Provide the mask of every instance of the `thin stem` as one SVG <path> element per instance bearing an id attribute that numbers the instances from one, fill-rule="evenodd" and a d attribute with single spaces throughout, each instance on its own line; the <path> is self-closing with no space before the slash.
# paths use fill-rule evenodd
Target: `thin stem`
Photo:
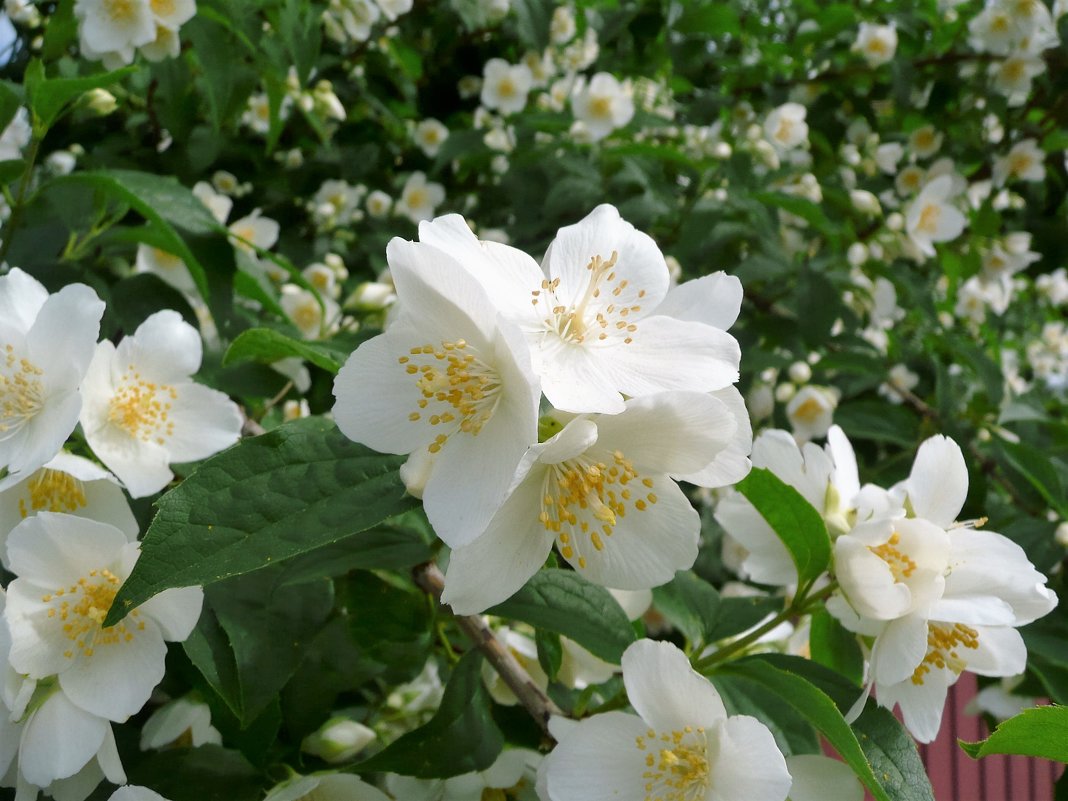
<path id="1" fill-rule="evenodd" d="M 799 594 L 780 613 L 742 637 L 729 643 L 708 656 L 694 663 L 694 669 L 702 673 L 709 668 L 724 661 L 747 648 L 777 626 L 795 616 L 808 613 L 825 600 L 838 588 L 838 583 L 833 581 L 814 595 L 808 596 L 804 593 Z"/>
<path id="2" fill-rule="evenodd" d="M 537 685 L 508 649 L 497 639 L 488 625 L 480 616 L 455 615 L 456 624 L 487 660 L 547 735 L 550 716 L 563 714 L 551 699 Z M 444 576 L 434 562 L 426 562 L 413 569 L 413 577 L 417 585 L 440 602 L 440 597 L 444 589 Z"/>
<path id="3" fill-rule="evenodd" d="M 26 160 L 26 166 L 20 180 L 19 185 L 9 217 L 0 234 L 0 263 L 4 262 L 10 247 L 13 233 L 21 222 L 26 197 L 32 177 L 32 173 L 40 148 L 42 138 L 35 134 L 31 140 Z"/>

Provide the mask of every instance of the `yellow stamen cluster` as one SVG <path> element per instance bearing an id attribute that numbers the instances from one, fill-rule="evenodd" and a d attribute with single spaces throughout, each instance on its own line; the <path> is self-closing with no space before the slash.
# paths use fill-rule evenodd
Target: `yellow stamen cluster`
<path id="1" fill-rule="evenodd" d="M 645 752 L 645 764 L 648 769 L 643 773 L 645 801 L 691 801 L 705 798 L 710 780 L 710 771 L 707 740 L 704 728 L 687 726 L 680 730 L 659 734 L 650 728 L 644 737 L 636 737 L 636 745 L 639 751 Z"/>
<path id="2" fill-rule="evenodd" d="M 109 405 L 108 422 L 125 430 L 131 436 L 146 442 L 154 441 L 161 446 L 174 432 L 174 425 L 170 418 L 171 402 L 178 398 L 177 390 L 173 386 L 145 381 L 131 364 L 127 373 L 122 375 L 119 386 Z"/>
<path id="3" fill-rule="evenodd" d="M 942 214 L 942 209 L 938 204 L 932 203 L 926 203 L 921 212 L 916 226 L 919 231 L 932 235 L 937 232 L 937 227 Z"/>
<path id="4" fill-rule="evenodd" d="M 896 582 L 901 582 L 912 576 L 918 566 L 916 562 L 896 547 L 900 544 L 900 535 L 895 531 L 886 543 L 878 546 L 868 546 L 870 550 L 887 564 Z"/>
<path id="5" fill-rule="evenodd" d="M 820 417 L 826 410 L 826 405 L 816 398 L 810 397 L 800 404 L 792 415 L 803 423 L 812 423 Z"/>
<path id="6" fill-rule="evenodd" d="M 103 0 L 102 7 L 105 15 L 114 23 L 120 24 L 129 22 L 137 15 L 138 3 L 134 0 Z"/>
<path id="7" fill-rule="evenodd" d="M 1010 173 L 1017 176 L 1021 176 L 1030 169 L 1033 163 L 1033 158 L 1030 153 L 1019 152 L 1011 154 L 1008 158 L 1008 165 Z"/>
<path id="8" fill-rule="evenodd" d="M 173 15 L 175 12 L 175 0 L 151 0 L 150 4 L 154 14 L 160 17 L 167 17 Z"/>
<path id="9" fill-rule="evenodd" d="M 452 434 L 458 431 L 475 436 L 495 412 L 502 388 L 499 373 L 480 359 L 477 351 L 462 338 L 454 342 L 442 341 L 438 347 L 430 344 L 411 348 L 409 354 L 398 358 L 398 362 L 416 382 L 421 397 L 417 401 L 418 410 L 408 414 L 411 422 L 427 421 L 431 426 L 439 426 L 448 433 L 438 434 L 428 448 L 431 453 L 437 453 Z"/>
<path id="10" fill-rule="evenodd" d="M 603 96 L 599 96 L 592 99 L 589 105 L 589 113 L 595 118 L 602 119 L 611 117 L 612 108 L 611 98 Z"/>
<path id="11" fill-rule="evenodd" d="M 22 518 L 26 518 L 33 512 L 43 511 L 67 513 L 74 513 L 87 505 L 88 501 L 81 481 L 70 475 L 59 470 L 45 469 L 40 471 L 26 483 L 29 494 L 29 507 L 25 498 L 19 498 L 19 511 Z"/>
<path id="12" fill-rule="evenodd" d="M 545 529 L 556 535 L 561 554 L 570 561 L 578 553 L 578 566 L 583 569 L 587 563 L 581 553 L 587 537 L 596 551 L 603 551 L 606 537 L 611 537 L 616 523 L 627 514 L 628 506 L 638 511 L 644 511 L 657 502 L 657 496 L 651 491 L 654 485 L 653 479 L 639 476 L 633 465 L 619 450 L 598 461 L 582 456 L 549 467 L 543 480 L 541 510 L 538 518 Z"/>
<path id="13" fill-rule="evenodd" d="M 960 623 L 950 625 L 946 624 L 930 623 L 928 629 L 928 652 L 911 677 L 911 682 L 915 685 L 923 685 L 925 676 L 934 668 L 941 669 L 948 668 L 958 675 L 966 668 L 967 662 L 961 658 L 957 649 L 961 647 L 972 650 L 977 650 L 979 642 L 979 635 L 975 629 Z"/>
<path id="14" fill-rule="evenodd" d="M 25 358 L 18 356 L 11 344 L 6 344 L 0 363 L 0 439 L 10 432 L 17 430 L 40 411 L 45 401 L 45 393 L 41 378 L 43 370 Z"/>
<path id="15" fill-rule="evenodd" d="M 40 597 L 42 602 L 49 605 L 47 617 L 58 620 L 62 625 L 63 634 L 73 645 L 64 651 L 64 656 L 70 660 L 79 652 L 86 657 L 92 657 L 97 648 L 132 641 L 136 631 L 144 630 L 145 623 L 137 619 L 141 615 L 135 610 L 129 617 L 129 625 L 125 620 L 113 626 L 105 628 L 101 626 L 122 582 L 113 572 L 105 568 L 90 570 L 88 575 L 78 579 L 76 583 Z"/>
<path id="16" fill-rule="evenodd" d="M 580 298 L 569 305 L 562 303 L 556 294 L 560 284 L 560 278 L 542 280 L 540 289 L 532 291 L 532 304 L 537 309 L 541 303 L 546 314 L 543 321 L 548 330 L 555 332 L 563 341 L 578 344 L 595 335 L 594 341 L 606 341 L 610 336 L 621 337 L 626 345 L 633 341 L 632 334 L 637 331 L 637 325 L 628 318 L 642 311 L 641 305 L 621 302 L 621 296 L 630 283 L 627 279 L 618 278 L 615 268 L 619 254 L 614 250 L 608 260 L 597 255 L 585 267 L 590 274 L 585 290 Z M 637 299 L 645 298 L 645 289 L 637 291 Z M 616 300 L 611 301 L 609 295 Z"/>

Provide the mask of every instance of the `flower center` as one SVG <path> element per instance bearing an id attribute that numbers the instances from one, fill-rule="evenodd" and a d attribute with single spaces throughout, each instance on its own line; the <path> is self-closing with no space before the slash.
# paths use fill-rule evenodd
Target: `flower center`
<path id="1" fill-rule="evenodd" d="M 41 597 L 41 602 L 48 605 L 47 618 L 58 619 L 62 626 L 63 636 L 72 643 L 64 652 L 65 658 L 72 659 L 76 652 L 90 658 L 98 647 L 130 642 L 136 631 L 144 630 L 144 622 L 136 619 L 140 616 L 138 611 L 131 612 L 129 625 L 124 621 L 107 628 L 101 626 L 122 583 L 118 576 L 106 568 L 92 570 L 68 587 L 62 587 Z"/>
<path id="2" fill-rule="evenodd" d="M 43 510 L 51 512 L 74 513 L 88 504 L 82 482 L 69 474 L 57 470 L 43 469 L 34 475 L 27 483 L 29 494 L 29 509 L 24 498 L 19 499 L 19 510 L 22 518 L 28 517 L 30 513 Z"/>
<path id="3" fill-rule="evenodd" d="M 167 17 L 174 14 L 175 10 L 175 4 L 174 0 L 151 0 L 151 8 L 156 15 L 162 17 Z"/>
<path id="4" fill-rule="evenodd" d="M 438 434 L 428 448 L 431 453 L 437 453 L 453 433 L 459 431 L 475 436 L 493 415 L 500 399 L 502 385 L 498 372 L 483 362 L 475 349 L 464 340 L 460 339 L 454 342 L 442 341 L 438 347 L 430 344 L 411 348 L 408 355 L 399 357 L 398 362 L 415 380 L 421 396 L 417 402 L 418 410 L 408 414 L 411 422 L 427 421 L 432 426 L 440 426 L 449 433 Z M 430 403 L 436 404 L 431 411 Z"/>
<path id="5" fill-rule="evenodd" d="M 178 398 L 176 389 L 169 385 L 144 381 L 131 364 L 121 379 L 121 383 L 109 405 L 108 422 L 125 430 L 132 437 L 148 442 L 154 440 L 161 445 L 174 433 L 174 425 L 170 418 L 171 402 Z"/>
<path id="6" fill-rule="evenodd" d="M 932 235 L 936 233 L 938 223 L 942 213 L 940 206 L 932 203 L 928 203 L 923 207 L 916 228 L 920 231 Z"/>
<path id="7" fill-rule="evenodd" d="M 1004 62 L 1001 69 L 1001 77 L 1004 82 L 1013 84 L 1022 82 L 1026 76 L 1026 68 L 1022 60 L 1016 59 L 1009 59 Z"/>
<path id="8" fill-rule="evenodd" d="M 532 291 L 532 303 L 536 309 L 542 303 L 547 314 L 543 319 L 546 328 L 567 343 L 579 344 L 595 334 L 595 341 L 603 342 L 611 337 L 617 339 L 622 336 L 624 344 L 630 344 L 637 325 L 628 319 L 630 315 L 640 312 L 642 307 L 638 304 L 631 305 L 621 302 L 610 302 L 606 305 L 602 297 L 608 294 L 618 300 L 629 285 L 628 279 L 619 279 L 614 269 L 619 255 L 614 250 L 607 261 L 595 255 L 587 265 L 588 280 L 581 296 L 569 305 L 562 302 L 557 295 L 561 279 L 543 280 L 540 289 Z M 645 289 L 637 292 L 637 299 L 645 298 Z"/>
<path id="9" fill-rule="evenodd" d="M 644 737 L 636 737 L 636 744 L 639 751 L 645 752 L 645 763 L 648 769 L 643 773 L 645 801 L 689 801 L 705 798 L 710 781 L 708 746 L 704 728 L 687 726 L 681 730 L 658 734 L 650 728 Z"/>
<path id="10" fill-rule="evenodd" d="M 798 406 L 794 413 L 794 417 L 804 423 L 810 424 L 815 422 L 826 410 L 825 404 L 821 403 L 818 399 L 810 397 Z"/>
<path id="11" fill-rule="evenodd" d="M 44 371 L 25 358 L 17 356 L 12 345 L 7 343 L 0 361 L 0 441 L 16 432 L 39 412 L 45 404 L 45 391 L 41 379 Z"/>
<path id="12" fill-rule="evenodd" d="M 427 194 L 425 190 L 420 188 L 409 190 L 406 201 L 409 208 L 420 208 L 427 205 Z"/>
<path id="13" fill-rule="evenodd" d="M 1030 154 L 1024 153 L 1016 153 L 1009 156 L 1009 171 L 1015 175 L 1020 176 L 1028 170 L 1032 166 L 1033 160 Z"/>
<path id="14" fill-rule="evenodd" d="M 900 535 L 895 531 L 886 543 L 878 546 L 868 546 L 870 550 L 887 564 L 896 582 L 902 582 L 913 575 L 918 566 L 915 561 L 896 547 L 900 544 Z"/>
<path id="15" fill-rule="evenodd" d="M 652 478 L 639 476 L 632 463 L 617 449 L 603 461 L 596 461 L 584 455 L 550 466 L 543 480 L 541 510 L 538 518 L 544 528 L 556 534 L 561 554 L 569 561 L 578 553 L 577 566 L 585 569 L 587 562 L 582 553 L 587 538 L 597 552 L 605 548 L 605 538 L 611 536 L 619 519 L 625 517 L 629 506 L 638 511 L 644 511 L 657 501 Z"/>
<path id="16" fill-rule="evenodd" d="M 139 4 L 134 0 L 103 0 L 103 9 L 106 16 L 114 23 L 122 23 L 131 21 L 137 14 Z"/>
<path id="17" fill-rule="evenodd" d="M 915 685 L 923 685 L 925 676 L 933 669 L 949 669 L 958 675 L 966 668 L 968 662 L 960 657 L 958 647 L 973 650 L 978 648 L 978 631 L 961 623 L 951 625 L 946 624 L 930 623 L 928 631 L 928 652 L 911 677 L 911 682 Z"/>
<path id="18" fill-rule="evenodd" d="M 782 143 L 785 143 L 790 140 L 794 127 L 794 121 L 782 117 L 779 122 L 778 126 L 774 135 L 775 139 Z"/>
<path id="19" fill-rule="evenodd" d="M 593 117 L 601 119 L 610 117 L 612 109 L 611 98 L 602 96 L 593 99 L 590 104 L 590 112 Z"/>
<path id="20" fill-rule="evenodd" d="M 498 82 L 497 89 L 497 93 L 501 98 L 508 99 L 515 97 L 517 94 L 517 89 L 513 81 L 509 78 L 503 78 Z"/>

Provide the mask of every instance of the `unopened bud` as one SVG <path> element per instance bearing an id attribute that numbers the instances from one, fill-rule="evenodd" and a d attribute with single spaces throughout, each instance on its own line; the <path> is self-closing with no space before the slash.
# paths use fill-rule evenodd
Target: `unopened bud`
<path id="1" fill-rule="evenodd" d="M 364 749 L 369 743 L 376 739 L 376 733 L 366 726 L 347 718 L 337 717 L 329 720 L 317 731 L 305 737 L 301 745 L 301 750 L 319 757 L 330 763 L 338 763 L 347 761 Z"/>

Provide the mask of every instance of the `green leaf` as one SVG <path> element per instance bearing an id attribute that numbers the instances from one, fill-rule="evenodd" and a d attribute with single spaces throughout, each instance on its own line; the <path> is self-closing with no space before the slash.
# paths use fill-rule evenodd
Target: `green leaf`
<path id="1" fill-rule="evenodd" d="M 106 625 L 110 625 L 158 592 L 171 587 L 206 585 L 264 567 L 352 536 L 414 506 L 417 502 L 405 493 L 397 472 L 403 457 L 381 455 L 346 439 L 329 420 L 314 417 L 291 422 L 259 437 L 247 439 L 200 465 L 185 481 L 158 501 L 158 512 L 144 538 L 140 559 L 115 599 Z M 349 540 L 354 551 L 361 548 L 359 537 Z"/>
<path id="2" fill-rule="evenodd" d="M 779 208 L 805 220 L 818 232 L 827 235 L 836 235 L 836 229 L 818 204 L 802 197 L 774 192 L 756 192 L 751 196 L 756 200 L 761 203 Z"/>
<path id="3" fill-rule="evenodd" d="M 885 796 L 892 801 L 934 801 L 933 790 L 914 740 L 890 711 L 869 700 L 862 714 L 850 725 Z M 766 654 L 745 662 L 746 666 L 757 659 L 765 661 L 782 672 L 793 675 L 797 680 L 805 680 L 834 701 L 840 713 L 849 710 L 858 698 L 862 690 L 838 674 L 808 659 L 778 654 Z M 876 798 L 885 797 L 873 791 Z"/>
<path id="4" fill-rule="evenodd" d="M 835 410 L 834 418 L 851 440 L 861 439 L 898 444 L 904 447 L 913 447 L 916 441 L 919 422 L 916 415 L 903 406 L 894 406 L 882 401 L 862 400 L 848 402 Z"/>
<path id="5" fill-rule="evenodd" d="M 714 37 L 726 34 L 738 35 L 740 31 L 740 21 L 737 13 L 731 4 L 718 1 L 704 4 L 690 3 L 684 5 L 685 10 L 673 27 L 678 33 L 708 37 Z"/>
<path id="6" fill-rule="evenodd" d="M 147 787 L 174 801 L 258 801 L 263 795 L 261 774 L 238 752 L 213 745 L 205 745 L 192 749 L 171 749 L 151 753 L 127 768 L 130 783 Z"/>
<path id="7" fill-rule="evenodd" d="M 789 552 L 798 572 L 799 586 L 803 588 L 819 577 L 828 567 L 831 554 L 831 542 L 825 524 L 820 513 L 796 490 L 784 482 L 767 469 L 754 468 L 747 477 L 737 484 L 736 488 L 756 509 L 781 539 Z"/>
<path id="8" fill-rule="evenodd" d="M 559 635 L 539 628 L 535 630 L 535 641 L 537 649 L 538 662 L 550 681 L 555 681 L 562 664 L 563 650 Z"/>
<path id="9" fill-rule="evenodd" d="M 661 612 L 669 622 L 681 631 L 691 643 L 706 643 L 710 641 L 717 622 L 720 603 L 720 597 L 718 591 L 691 571 L 679 571 L 671 582 L 653 589 L 654 602 L 657 610 Z"/>
<path id="10" fill-rule="evenodd" d="M 426 725 L 402 736 L 377 755 L 352 767 L 353 772 L 385 771 L 423 778 L 444 778 L 486 769 L 496 760 L 504 745 L 502 734 L 491 717 L 488 693 L 481 679 L 482 656 L 473 649 L 467 653 L 455 667 L 448 681 L 438 711 Z"/>
<path id="11" fill-rule="evenodd" d="M 199 641 L 185 652 L 229 706 L 243 727 L 252 723 L 276 696 L 299 666 L 305 651 L 324 624 L 333 606 L 333 586 L 327 581 L 285 586 L 279 584 L 280 571 L 277 567 L 231 579 L 208 588 L 205 593 L 205 608 L 210 611 L 205 639 L 211 639 L 211 659 L 204 663 L 205 652 Z M 233 666 L 233 674 L 224 682 L 218 682 L 220 663 Z M 219 637 L 220 632 L 226 636 L 225 647 Z"/>
<path id="12" fill-rule="evenodd" d="M 428 658 L 433 640 L 433 612 L 427 596 L 410 584 L 387 581 L 368 571 L 359 571 L 343 584 L 340 594 L 343 606 L 348 612 L 349 631 L 353 641 L 361 650 L 361 663 L 379 673 L 384 673 L 387 679 L 398 682 L 409 680 L 422 668 Z"/>
<path id="13" fill-rule="evenodd" d="M 726 675 L 719 673 L 711 677 L 714 685 L 719 692 L 730 715 L 750 715 L 765 723 L 775 738 L 777 746 L 785 755 L 811 753 L 816 753 L 820 750 L 819 738 L 815 730 L 806 718 L 789 705 L 783 704 L 777 696 L 768 692 L 764 685 L 750 680 L 741 675 Z"/>
<path id="14" fill-rule="evenodd" d="M 779 612 L 783 607 L 783 598 L 773 596 L 754 596 L 735 598 L 721 598 L 718 607 L 718 613 L 713 626 L 707 637 L 707 642 L 713 642 L 737 635 L 754 627 L 770 615 Z"/>
<path id="15" fill-rule="evenodd" d="M 252 328 L 241 333 L 228 348 L 223 359 L 224 366 L 244 361 L 255 361 L 265 363 L 271 363 L 289 357 L 297 357 L 308 361 L 333 374 L 338 372 L 344 357 L 326 343 L 302 341 L 268 328 Z"/>
<path id="16" fill-rule="evenodd" d="M 19 92 L 14 85 L 6 81 L 0 81 L 0 131 L 5 130 L 14 118 L 19 108 L 22 104 L 22 99 Z"/>
<path id="17" fill-rule="evenodd" d="M 959 746 L 971 757 L 977 759 L 994 754 L 1025 755 L 1068 763 L 1068 706 L 1043 706 L 1024 710 L 1019 714 L 1002 722 L 986 740 L 968 743 L 958 739 Z"/>
<path id="18" fill-rule="evenodd" d="M 858 685 L 863 681 L 864 658 L 855 634 L 847 630 L 831 615 L 823 608 L 812 614 L 809 639 L 811 659 L 839 673 Z"/>
<path id="19" fill-rule="evenodd" d="M 108 87 L 137 72 L 137 68 L 132 66 L 122 68 L 111 72 L 79 78 L 45 78 L 44 67 L 40 61 L 32 61 L 25 71 L 25 86 L 28 105 L 33 115 L 35 134 L 40 138 L 62 114 L 69 103 L 89 90 Z"/>
<path id="20" fill-rule="evenodd" d="M 621 607 L 606 589 L 588 582 L 573 571 L 560 569 L 545 569 L 534 575 L 528 583 L 508 600 L 488 610 L 487 614 L 519 620 L 570 638 L 598 657 L 614 664 L 619 664 L 623 651 L 636 639 L 634 630 Z"/>
<path id="21" fill-rule="evenodd" d="M 997 448 L 1004 462 L 1023 477 L 1060 515 L 1062 519 L 1068 517 L 1068 507 L 1060 477 L 1049 458 L 1037 449 L 1005 440 L 1000 440 L 997 444 Z"/>
<path id="22" fill-rule="evenodd" d="M 140 324 L 152 314 L 161 310 L 170 309 L 178 311 L 186 322 L 195 327 L 198 327 L 198 320 L 182 293 L 166 283 L 156 275 L 149 273 L 140 273 L 121 280 L 113 286 L 108 310 L 115 316 L 124 332 L 132 334 Z"/>
<path id="23" fill-rule="evenodd" d="M 172 178 L 128 170 L 109 170 L 78 173 L 56 177 L 42 186 L 42 190 L 53 187 L 86 186 L 127 204 L 141 215 L 154 227 L 160 248 L 181 258 L 189 270 L 204 300 L 210 299 L 208 278 L 204 267 L 176 229 L 181 228 L 190 234 L 199 235 L 223 230 L 207 208 L 192 192 Z"/>

